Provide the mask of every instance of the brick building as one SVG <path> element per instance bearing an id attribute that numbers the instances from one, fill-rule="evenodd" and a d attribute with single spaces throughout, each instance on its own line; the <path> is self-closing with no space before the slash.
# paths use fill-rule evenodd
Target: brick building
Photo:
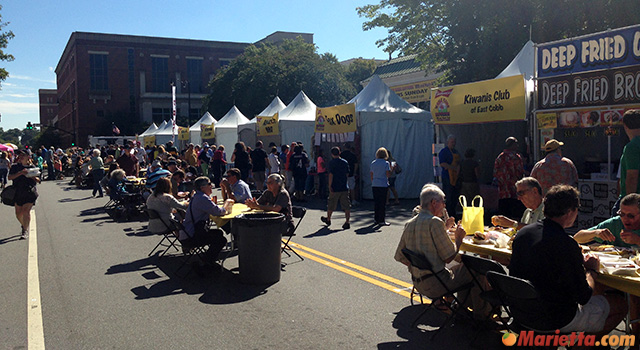
<path id="1" fill-rule="evenodd" d="M 187 118 L 187 112 L 191 123 L 198 120 L 203 97 L 207 94 L 206 86 L 217 70 L 228 64 L 244 50 L 250 43 L 196 40 L 97 33 L 73 32 L 56 67 L 58 115 L 51 119 L 44 118 L 41 110 L 41 123 L 52 125 L 75 134 L 75 144 L 86 146 L 88 135 L 111 135 L 111 122 L 115 123 L 123 132 L 131 135 L 142 130 L 153 121 L 157 123 L 170 119 L 172 107 L 171 96 L 171 84 L 176 84 L 178 117 Z M 276 32 L 258 42 L 274 41 L 301 36 L 308 42 L 313 42 L 313 35 L 304 33 Z M 69 145 L 74 137 L 66 134 L 61 136 L 65 145 Z"/>
<path id="2" fill-rule="evenodd" d="M 58 112 L 57 93 L 57 89 L 38 89 L 39 101 L 39 111 L 40 123 L 47 125 L 50 125 L 55 118 Z"/>

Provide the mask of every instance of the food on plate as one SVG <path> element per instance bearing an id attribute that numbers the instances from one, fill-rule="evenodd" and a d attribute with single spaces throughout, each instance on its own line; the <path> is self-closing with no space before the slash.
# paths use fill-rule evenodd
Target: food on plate
<path id="1" fill-rule="evenodd" d="M 600 119 L 600 115 L 598 111 L 589 111 L 591 112 L 586 112 L 582 113 L 581 118 L 581 123 L 583 127 L 588 127 L 595 126 L 599 125 Z"/>
<path id="2" fill-rule="evenodd" d="M 577 112 L 573 111 L 571 112 L 564 112 L 560 113 L 560 126 L 563 127 L 578 127 L 580 123 L 580 118 Z"/>
<path id="3" fill-rule="evenodd" d="M 621 116 L 619 112 L 617 111 L 607 111 L 603 113 L 604 117 L 604 122 L 607 123 L 616 123 L 621 121 Z"/>
<path id="4" fill-rule="evenodd" d="M 601 245 L 594 245 L 590 246 L 590 249 L 593 251 L 604 251 L 608 249 L 612 249 L 615 247 L 612 245 L 607 245 L 603 244 Z"/>

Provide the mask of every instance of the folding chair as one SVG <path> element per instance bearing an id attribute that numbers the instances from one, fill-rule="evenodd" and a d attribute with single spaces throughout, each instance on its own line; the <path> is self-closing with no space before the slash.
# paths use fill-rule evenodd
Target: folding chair
<path id="1" fill-rule="evenodd" d="M 522 329 L 534 330 L 542 332 L 555 331 L 541 329 L 538 325 L 538 319 L 534 315 L 538 314 L 540 309 L 540 305 L 542 301 L 537 290 L 529 281 L 494 271 L 488 271 L 486 276 L 490 284 L 497 293 L 501 301 L 502 306 L 512 319 L 510 330 L 517 332 Z"/>
<path id="2" fill-rule="evenodd" d="M 474 283 L 472 282 L 467 283 L 456 288 L 449 288 L 438 274 L 441 271 L 435 272 L 431 264 L 427 259 L 427 258 L 403 247 L 402 252 L 409 261 L 411 265 L 419 269 L 429 271 L 436 279 L 446 291 L 446 292 L 433 298 L 431 303 L 425 307 L 425 308 L 412 323 L 412 327 L 414 327 L 420 318 L 432 307 L 434 307 L 436 300 L 444 300 L 445 297 L 449 297 L 453 298 L 453 302 L 450 304 L 446 302 L 444 303 L 451 312 L 448 318 L 439 326 L 437 331 L 432 335 L 431 339 L 433 339 L 440 331 L 451 323 L 457 315 L 459 311 L 464 309 L 463 306 L 467 299 L 468 295 L 461 302 L 455 295 L 455 293 L 471 289 Z"/>
<path id="3" fill-rule="evenodd" d="M 297 253 L 294 249 L 290 247 L 289 243 L 292 237 L 296 235 L 295 232 L 306 214 L 306 208 L 298 206 L 292 206 L 292 214 L 293 218 L 297 218 L 298 221 L 294 228 L 289 232 L 282 235 L 284 236 L 288 236 L 286 242 L 283 242 L 282 251 L 288 256 L 292 256 L 286 251 L 289 250 L 299 257 L 301 261 L 305 259 Z"/>
<path id="4" fill-rule="evenodd" d="M 486 276 L 489 271 L 492 271 L 503 274 L 507 274 L 502 265 L 492 260 L 467 254 L 463 254 L 461 258 L 463 264 L 470 272 L 474 282 L 482 291 L 480 297 L 494 306 L 500 306 L 502 303 L 498 295 L 497 291 L 489 289 L 478 281 L 476 275 Z"/>
<path id="5" fill-rule="evenodd" d="M 180 242 L 182 249 L 183 261 L 176 271 L 176 275 L 181 276 L 177 273 L 194 258 L 200 259 L 201 264 L 205 262 L 204 256 L 208 249 L 208 245 L 204 246 L 195 246 L 197 247 L 187 246 L 181 242 Z M 180 230 L 184 230 L 184 226 L 178 220 L 170 219 L 171 224 L 176 228 L 172 232 L 177 240 L 178 239 Z M 190 272 L 186 272 L 188 273 L 180 277 L 186 277 Z"/>
<path id="6" fill-rule="evenodd" d="M 159 214 L 156 210 L 148 209 L 147 207 L 146 211 L 148 215 L 150 220 L 160 220 L 165 227 L 165 231 L 162 232 L 163 237 L 160 242 L 156 245 L 148 255 L 150 256 L 161 246 L 167 248 L 158 256 L 162 256 L 167 253 L 172 246 L 176 251 L 180 251 L 176 245 L 176 241 L 179 244 L 177 237 L 174 233 L 177 229 L 171 222 L 167 223 Z M 169 244 L 162 244 L 166 240 Z"/>

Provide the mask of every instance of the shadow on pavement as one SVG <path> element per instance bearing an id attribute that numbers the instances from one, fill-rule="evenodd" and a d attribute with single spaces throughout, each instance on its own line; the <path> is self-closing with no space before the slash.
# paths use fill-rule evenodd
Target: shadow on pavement
<path id="1" fill-rule="evenodd" d="M 13 236 L 1 239 L 0 240 L 0 244 L 4 244 L 20 240 L 21 235 L 15 235 Z"/>
<path id="2" fill-rule="evenodd" d="M 72 199 L 74 198 L 64 198 L 59 200 L 60 204 L 61 203 L 75 202 L 88 200 L 94 198 L 90 196 L 88 197 Z"/>

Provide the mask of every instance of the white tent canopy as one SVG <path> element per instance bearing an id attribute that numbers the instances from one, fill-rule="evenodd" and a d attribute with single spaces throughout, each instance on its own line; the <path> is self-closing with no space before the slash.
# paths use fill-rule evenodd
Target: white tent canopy
<path id="1" fill-rule="evenodd" d="M 288 106 L 279 112 L 279 125 L 282 144 L 288 144 L 299 141 L 303 142 L 306 148 L 311 148 L 311 139 L 315 130 L 315 120 L 316 106 L 306 95 L 302 90 L 291 102 Z"/>
<path id="2" fill-rule="evenodd" d="M 173 134 L 172 130 L 174 125 L 170 122 L 164 121 L 162 125 L 157 129 L 154 135 L 156 137 L 155 141 L 156 145 L 162 145 L 172 140 Z M 178 126 L 176 126 L 175 143 L 177 143 L 178 135 Z"/>
<path id="3" fill-rule="evenodd" d="M 238 109 L 235 105 L 227 112 L 227 114 L 215 124 L 215 131 L 216 145 L 224 145 L 226 150 L 231 150 L 238 141 L 238 125 L 247 123 L 249 121 Z"/>
<path id="4" fill-rule="evenodd" d="M 239 140 L 243 141 L 246 144 L 252 146 L 257 142 L 257 118 L 255 117 L 247 123 L 239 125 L 238 134 Z M 277 95 L 268 106 L 263 111 L 258 114 L 258 116 L 271 116 L 287 107 L 280 99 Z M 274 141 L 277 145 L 280 141 L 280 135 L 275 135 L 273 136 L 261 137 L 260 139 L 267 144 Z"/>
<path id="5" fill-rule="evenodd" d="M 158 126 L 154 125 L 156 124 L 152 122 L 152 124 L 142 133 L 138 135 L 140 137 L 149 136 L 153 135 L 158 128 Z"/>
<path id="6" fill-rule="evenodd" d="M 431 145 L 433 141 L 434 128 L 430 113 L 410 104 L 395 94 L 378 76 L 374 76 L 366 87 L 348 103 L 356 103 L 356 110 L 361 142 L 361 162 L 362 196 L 368 199 L 373 198 L 371 186 L 370 171 L 370 164 L 375 158 L 375 154 L 378 148 L 383 147 L 391 151 L 393 156 L 404 171 L 397 176 L 396 187 L 399 197 L 406 198 L 418 198 L 422 185 L 434 181 L 434 175 L 431 154 Z"/>
<path id="7" fill-rule="evenodd" d="M 190 142 L 194 144 L 202 144 L 201 133 L 201 124 L 209 125 L 217 123 L 216 122 L 212 115 L 207 111 L 198 121 L 189 127 L 190 138 Z"/>

